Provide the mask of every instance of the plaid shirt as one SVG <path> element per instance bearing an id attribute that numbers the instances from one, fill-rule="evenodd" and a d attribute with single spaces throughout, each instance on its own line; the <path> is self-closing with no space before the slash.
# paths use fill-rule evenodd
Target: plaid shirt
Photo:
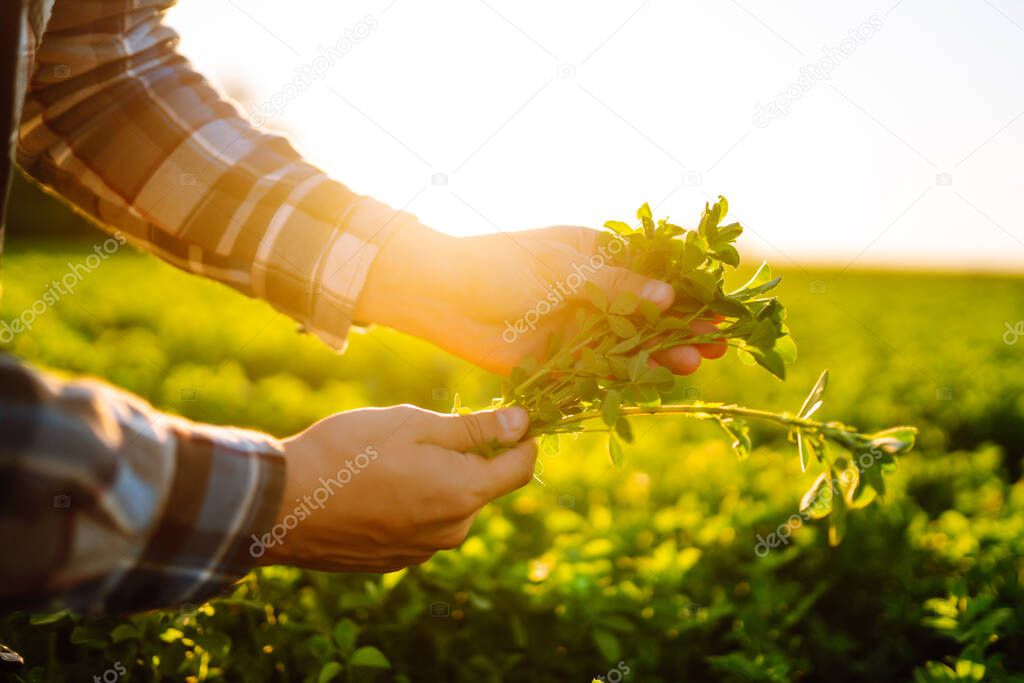
<path id="1" fill-rule="evenodd" d="M 251 296 L 262 297 L 337 349 L 343 348 L 355 303 L 380 243 L 413 218 L 353 192 L 304 161 L 285 139 L 256 130 L 175 51 L 178 36 L 161 21 L 172 0 L 0 0 L 6 13 L 21 2 L 21 20 L 0 29 L 7 46 L 20 39 L 13 64 L 0 63 L 0 83 L 25 99 L 0 91 L 0 106 L 21 108 L 16 160 L 23 170 L 111 229 L 180 268 L 218 280 Z M 0 363 L 0 535 L 6 550 L 0 554 L 0 603 L 34 608 L 64 604 L 84 612 L 129 611 L 182 602 L 200 602 L 238 578 L 253 562 L 245 553 L 249 536 L 267 528 L 279 502 L 284 473 L 281 445 L 267 436 L 235 429 L 203 427 L 157 413 L 137 399 L 98 383 L 61 383 L 11 361 Z"/>

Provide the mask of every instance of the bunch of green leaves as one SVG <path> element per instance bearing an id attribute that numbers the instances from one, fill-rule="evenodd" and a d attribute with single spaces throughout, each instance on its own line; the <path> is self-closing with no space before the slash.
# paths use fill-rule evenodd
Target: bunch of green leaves
<path id="1" fill-rule="evenodd" d="M 885 491 L 884 474 L 895 467 L 894 457 L 911 450 L 917 433 L 914 427 L 899 427 L 867 435 L 848 425 L 812 419 L 823 400 L 829 376 L 824 372 L 797 413 L 779 413 L 719 403 L 700 402 L 669 403 L 677 382 L 670 370 L 650 361 L 653 353 L 684 344 L 722 344 L 784 381 L 787 364 L 796 361 L 797 349 L 787 327 L 785 306 L 770 292 L 781 282 L 764 262 L 747 282 L 735 290 L 726 289 L 725 276 L 741 262 L 735 243 L 744 230 L 738 222 L 724 223 L 729 205 L 723 196 L 706 206 L 696 228 L 688 229 L 664 219 L 655 221 L 647 203 L 637 211 L 638 226 L 618 221 L 607 221 L 600 251 L 612 264 L 671 284 L 677 294 L 672 306 L 665 311 L 627 291 L 610 301 L 602 290 L 587 282 L 587 303 L 578 309 L 573 333 L 551 335 L 545 360 L 528 359 L 514 369 L 504 387 L 501 406 L 520 405 L 530 412 L 533 435 L 540 436 L 545 453 L 557 449 L 558 434 L 588 431 L 607 431 L 609 459 L 618 467 L 623 462 L 624 444 L 634 441 L 630 418 L 644 414 L 671 413 L 719 423 L 740 459 L 748 457 L 752 447 L 748 420 L 771 421 L 788 429 L 804 470 L 813 465 L 823 471 L 802 500 L 802 511 L 815 518 L 830 517 L 830 542 L 839 543 L 845 530 L 847 510 L 863 506 Z M 713 321 L 717 328 L 709 334 L 695 334 L 692 325 L 698 320 Z"/>

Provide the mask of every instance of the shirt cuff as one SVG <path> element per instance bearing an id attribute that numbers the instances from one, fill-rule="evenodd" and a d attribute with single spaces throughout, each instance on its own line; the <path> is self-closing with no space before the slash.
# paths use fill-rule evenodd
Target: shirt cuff
<path id="1" fill-rule="evenodd" d="M 343 208 L 331 224 L 317 217 L 321 212 L 305 212 L 299 205 L 283 219 L 270 226 L 255 261 L 252 293 L 264 299 L 299 322 L 301 326 L 338 351 L 344 351 L 353 321 L 355 309 L 373 263 L 389 240 L 403 227 L 420 224 L 413 215 L 390 207 L 369 197 L 356 195 L 339 183 L 327 180 L 316 191 L 318 205 L 327 202 Z"/>
<path id="2" fill-rule="evenodd" d="M 254 549 L 254 539 L 259 539 L 271 529 L 281 504 L 285 480 L 284 446 L 272 437 L 248 430 L 195 424 L 183 419 L 167 416 L 176 454 L 173 479 L 163 510 L 141 556 L 134 567 L 121 580 L 107 601 L 107 611 L 113 613 L 131 612 L 174 604 L 201 604 L 223 592 L 257 565 L 261 553 Z"/>

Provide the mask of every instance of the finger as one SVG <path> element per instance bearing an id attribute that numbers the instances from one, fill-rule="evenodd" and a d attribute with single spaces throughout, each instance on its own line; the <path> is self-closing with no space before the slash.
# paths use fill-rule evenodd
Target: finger
<path id="1" fill-rule="evenodd" d="M 472 454 L 467 454 L 468 462 L 476 463 L 469 468 L 473 490 L 477 493 L 480 506 L 524 486 L 532 479 L 537 455 L 537 445 L 532 439 L 518 443 L 515 447 L 489 459 Z"/>
<path id="2" fill-rule="evenodd" d="M 425 441 L 454 451 L 467 452 L 486 444 L 496 441 L 502 444 L 515 444 L 526 434 L 529 424 L 529 417 L 527 411 L 519 406 L 503 409 L 456 415 L 443 415 L 427 413 L 428 417 L 423 424 L 424 433 L 421 442 Z"/>
<path id="3" fill-rule="evenodd" d="M 696 346 L 690 345 L 681 345 L 659 352 L 654 356 L 657 361 L 671 370 L 674 374 L 683 375 L 691 374 L 699 368 L 701 360 L 701 353 Z"/>
<path id="4" fill-rule="evenodd" d="M 672 305 L 675 295 L 673 288 L 668 283 L 642 276 L 627 269 L 609 265 L 605 265 L 590 276 L 591 281 L 604 291 L 611 302 L 623 292 L 630 292 L 641 298 L 652 302 L 662 311 L 666 310 Z"/>
<path id="5" fill-rule="evenodd" d="M 724 339 L 715 340 L 722 343 L 713 343 L 697 344 L 696 346 L 702 357 L 712 360 L 720 358 L 727 352 L 727 346 L 724 342 Z M 691 328 L 696 336 L 704 336 L 712 334 L 717 331 L 717 327 L 714 323 L 704 320 L 698 320 L 691 323 Z"/>

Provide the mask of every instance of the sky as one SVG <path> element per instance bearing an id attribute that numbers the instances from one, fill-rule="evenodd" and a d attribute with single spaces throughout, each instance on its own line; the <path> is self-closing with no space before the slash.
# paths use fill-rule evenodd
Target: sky
<path id="1" fill-rule="evenodd" d="M 181 50 L 196 67 L 244 105 L 253 122 L 288 134 L 307 158 L 350 187 L 415 214 L 428 226 L 459 235 L 567 224 L 598 226 L 608 219 L 630 219 L 643 201 L 682 225 L 694 224 L 705 202 L 722 193 L 747 231 L 739 243 L 746 259 L 765 258 L 781 266 L 825 263 L 854 267 L 898 266 L 1013 271 L 1024 269 L 1024 2 L 1007 0 L 894 0 L 847 3 L 806 0 L 620 0 L 444 0 L 429 3 L 410 0 L 180 0 L 167 19 L 181 34 Z"/>

